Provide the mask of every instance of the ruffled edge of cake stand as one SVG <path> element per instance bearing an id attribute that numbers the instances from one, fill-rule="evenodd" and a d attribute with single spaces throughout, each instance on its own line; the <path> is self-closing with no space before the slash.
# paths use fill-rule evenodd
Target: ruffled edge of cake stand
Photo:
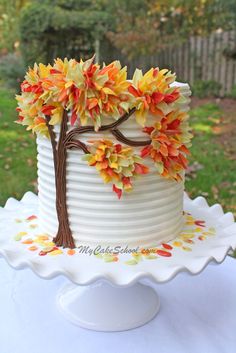
<path id="1" fill-rule="evenodd" d="M 184 272 L 191 275 L 199 274 L 209 263 L 221 263 L 225 258 L 229 251 L 236 248 L 236 226 L 232 212 L 224 213 L 221 205 L 217 204 L 209 206 L 205 198 L 200 196 L 192 200 L 185 193 L 184 197 L 185 211 L 191 209 L 198 213 L 204 214 L 205 219 L 210 218 L 215 220 L 217 228 L 221 235 L 211 243 L 211 247 L 207 246 L 201 250 L 201 253 L 184 254 L 182 261 L 180 255 L 178 260 L 173 261 L 173 258 L 167 258 L 163 261 L 158 263 L 151 261 L 141 263 L 137 266 L 129 266 L 119 263 L 107 264 L 92 258 L 91 259 L 79 256 L 77 259 L 73 259 L 74 263 L 64 257 L 48 260 L 37 257 L 33 254 L 28 254 L 24 251 L 18 251 L 19 248 L 14 247 L 14 242 L 1 244 L 1 233 L 0 236 L 0 255 L 5 258 L 10 266 L 17 269 L 29 268 L 40 277 L 46 279 L 50 279 L 60 275 L 67 277 L 76 284 L 83 285 L 87 285 L 99 280 L 105 280 L 119 286 L 129 286 L 142 279 L 148 279 L 157 282 L 165 282 L 170 280 L 176 276 L 179 272 Z M 4 207 L 0 207 L 0 232 L 1 230 L 1 223 L 11 219 L 14 212 L 37 212 L 38 197 L 31 192 L 27 192 L 19 202 L 13 198 L 9 198 Z M 9 221 L 9 226 L 6 232 L 8 233 L 11 226 Z"/>

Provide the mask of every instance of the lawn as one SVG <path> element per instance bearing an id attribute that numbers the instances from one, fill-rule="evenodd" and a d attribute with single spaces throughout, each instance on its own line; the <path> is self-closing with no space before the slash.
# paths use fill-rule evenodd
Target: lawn
<path id="1" fill-rule="evenodd" d="M 236 126 L 236 101 L 227 99 L 219 100 L 200 100 L 193 99 L 191 113 L 190 111 L 191 124 L 194 134 L 194 138 L 192 143 L 190 165 L 187 175 L 186 189 L 192 198 L 201 195 L 207 198 L 209 204 L 220 203 L 223 207 L 225 211 L 232 211 L 236 216 L 236 134 L 235 130 Z"/>
<path id="2" fill-rule="evenodd" d="M 214 100 L 201 100 L 193 99 L 191 114 L 191 124 L 193 128 L 195 136 L 191 150 L 192 153 L 189 170 L 187 174 L 186 189 L 192 198 L 201 194 L 207 198 L 210 205 L 217 202 L 221 203 L 225 211 L 232 211 L 235 215 L 236 211 L 236 136 L 234 130 L 236 126 L 236 101 L 230 100 L 222 100 L 218 102 Z M 19 199 L 28 190 L 36 191 L 36 149 L 34 136 L 30 133 L 25 131 L 25 128 L 14 123 L 17 116 L 15 109 L 16 105 L 14 95 L 11 91 L 4 89 L 0 89 L 0 199 L 0 205 L 4 204 L 8 197 L 12 196 Z"/>
<path id="3" fill-rule="evenodd" d="M 15 109 L 16 105 L 14 94 L 12 91 L 4 89 L 0 89 L 0 205 L 3 205 L 10 196 L 20 199 L 27 190 L 36 191 L 36 151 L 35 138 L 22 127 L 14 122 L 16 120 L 17 116 Z"/>

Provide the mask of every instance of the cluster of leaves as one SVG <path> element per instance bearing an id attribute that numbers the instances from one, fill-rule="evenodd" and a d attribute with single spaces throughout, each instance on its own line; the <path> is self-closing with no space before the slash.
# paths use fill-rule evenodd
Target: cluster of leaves
<path id="1" fill-rule="evenodd" d="M 147 174 L 149 171 L 148 167 L 142 164 L 143 161 L 141 157 L 134 153 L 132 148 L 128 147 L 124 147 L 120 144 L 113 144 L 113 142 L 109 140 L 96 140 L 94 141 L 90 141 L 92 144 L 90 148 L 90 154 L 86 154 L 83 159 L 87 160 L 89 165 L 96 167 L 105 183 L 112 182 L 113 184 L 113 191 L 117 193 L 119 199 L 124 191 L 128 192 L 132 190 L 132 179 L 138 175 Z"/>
<path id="2" fill-rule="evenodd" d="M 136 69 L 133 76 L 132 84 L 129 88 L 129 92 L 136 98 L 135 108 L 136 106 L 136 117 L 141 126 L 145 126 L 147 118 L 149 112 L 156 116 L 164 117 L 165 114 L 172 110 L 169 105 L 178 99 L 180 94 L 177 88 L 170 87 L 170 84 L 174 82 L 176 76 L 166 69 L 159 70 L 158 68 L 152 69 L 151 69 L 143 75 L 142 70 Z"/>
<path id="3" fill-rule="evenodd" d="M 158 171 L 163 177 L 169 177 L 178 181 L 182 179 L 181 173 L 183 169 L 187 169 L 187 161 L 186 156 L 189 152 L 187 147 L 190 147 L 190 139 L 193 137 L 189 130 L 188 121 L 187 123 L 188 117 L 186 113 L 177 111 L 172 111 L 164 117 L 152 127 L 145 127 L 143 131 L 150 135 L 152 141 L 151 145 L 143 148 L 141 152 L 141 156 L 144 157 L 150 156 L 153 160 Z"/>
<path id="4" fill-rule="evenodd" d="M 141 125 L 150 136 L 151 149 L 141 151 L 144 157 L 151 157 L 154 161 L 158 171 L 163 177 L 179 180 L 181 179 L 180 171 L 186 168 L 187 163 L 185 157 L 191 136 L 189 132 L 187 114 L 180 111 L 181 104 L 185 101 L 180 88 L 173 86 L 175 75 L 165 69 L 153 68 L 144 74 L 138 68 L 134 74 L 133 80 L 128 81 L 126 67 L 122 68 L 119 61 L 115 61 L 107 65 L 99 66 L 93 58 L 86 61 L 77 61 L 73 59 L 56 59 L 53 66 L 40 64 L 30 68 L 21 86 L 22 92 L 17 96 L 19 116 L 19 123 L 27 126 L 27 129 L 48 136 L 49 132 L 47 124 L 54 125 L 61 123 L 64 110 L 70 111 L 70 123 L 85 126 L 92 123 L 96 132 L 105 122 L 117 120 L 125 113 L 135 112 L 133 122 Z M 106 181 L 113 181 L 114 189 L 118 194 L 123 190 L 128 190 L 131 186 L 130 178 L 139 174 L 145 174 L 147 170 L 130 148 L 125 149 L 108 141 L 103 143 L 94 141 L 94 147 L 88 160 L 92 166 L 95 162 L 97 170 L 102 167 L 101 176 L 106 175 Z M 120 174 L 117 180 L 115 174 Z M 111 154 L 111 161 L 107 161 Z M 120 159 L 118 165 L 116 159 Z"/>
<path id="5" fill-rule="evenodd" d="M 93 122 L 95 130 L 98 130 L 101 125 L 101 118 L 108 117 L 118 119 L 123 112 L 128 110 L 132 100 L 132 95 L 127 91 L 130 84 L 127 80 L 127 75 L 126 68 L 121 68 L 120 62 L 116 61 L 106 66 L 101 67 L 97 64 L 93 64 L 93 57 L 85 62 L 72 59 L 70 60 L 64 59 L 64 61 L 57 59 L 53 66 L 40 64 L 29 70 L 21 86 L 22 90 L 22 94 L 17 96 L 19 116 L 19 122 L 36 132 L 47 134 L 46 115 L 51 117 L 50 124 L 55 125 L 61 122 L 64 109 L 71 111 L 71 125 L 74 125 L 76 121 L 85 126 L 89 122 Z"/>
<path id="6" fill-rule="evenodd" d="M 74 59 L 55 60 L 54 65 L 35 64 L 33 68 L 30 68 L 21 86 L 22 91 L 21 95 L 17 95 L 19 116 L 19 122 L 36 132 L 46 133 L 47 129 L 45 115 L 51 116 L 50 124 L 55 125 L 61 123 L 62 113 L 64 109 L 71 111 L 71 125 L 74 125 L 76 121 L 83 125 L 92 122 L 97 131 L 102 123 L 102 119 L 108 118 L 112 118 L 116 120 L 124 113 L 135 107 L 136 109 L 136 119 L 139 124 L 143 126 L 147 123 L 148 114 L 158 117 L 165 117 L 163 116 L 176 108 L 172 103 L 177 102 L 183 99 L 178 88 L 170 87 L 170 84 L 174 82 L 176 76 L 167 70 L 151 69 L 143 75 L 141 70 L 136 70 L 132 81 L 128 81 L 126 67 L 122 68 L 119 61 L 115 61 L 108 65 L 103 65 L 102 67 L 94 62 L 94 58 L 84 61 L 79 62 Z"/>

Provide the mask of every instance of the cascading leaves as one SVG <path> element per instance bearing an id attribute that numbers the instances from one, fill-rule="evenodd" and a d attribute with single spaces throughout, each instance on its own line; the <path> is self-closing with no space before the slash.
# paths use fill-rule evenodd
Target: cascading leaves
<path id="1" fill-rule="evenodd" d="M 114 190 L 120 199 L 123 191 L 131 191 L 133 179 L 139 175 L 148 173 L 149 169 L 143 164 L 143 159 L 150 158 L 153 162 L 157 171 L 161 176 L 179 181 L 182 176 L 182 171 L 188 166 L 186 157 L 192 136 L 189 130 L 188 117 L 187 113 L 181 111 L 181 104 L 184 99 L 180 89 L 173 84 L 176 76 L 166 69 L 153 68 L 143 74 L 141 70 L 136 69 L 132 80 L 127 80 L 127 67 L 122 67 L 119 61 L 115 61 L 107 65 L 100 65 L 94 62 L 94 58 L 84 61 L 69 60 L 65 58 L 64 60 L 56 59 L 53 65 L 35 64 L 33 68 L 29 68 L 21 87 L 21 94 L 17 96 L 19 117 L 17 122 L 27 126 L 27 130 L 50 137 L 47 123 L 52 126 L 61 124 L 64 109 L 69 112 L 71 127 L 93 125 L 95 134 L 106 123 L 118 120 L 123 114 L 133 109 L 134 113 L 130 118 L 149 136 L 150 142 L 137 153 L 137 149 L 125 146 L 108 139 L 103 139 L 88 141 L 89 154 L 84 157 L 90 166 L 95 166 L 105 183 L 112 182 Z"/>

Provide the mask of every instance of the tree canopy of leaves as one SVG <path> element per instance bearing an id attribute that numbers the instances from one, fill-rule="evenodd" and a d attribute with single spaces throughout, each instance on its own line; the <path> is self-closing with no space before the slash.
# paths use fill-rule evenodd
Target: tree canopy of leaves
<path id="1" fill-rule="evenodd" d="M 52 62 L 53 58 L 66 56 L 69 58 L 73 57 L 77 58 L 81 57 L 86 58 L 90 56 L 94 53 L 94 45 L 95 39 L 101 39 L 106 31 L 110 22 L 110 18 L 109 14 L 102 10 L 98 10 L 92 0 L 44 0 L 40 2 L 34 1 L 22 10 L 20 20 L 20 31 L 23 50 L 22 50 L 25 60 L 28 64 L 38 61 L 45 63 Z"/>

